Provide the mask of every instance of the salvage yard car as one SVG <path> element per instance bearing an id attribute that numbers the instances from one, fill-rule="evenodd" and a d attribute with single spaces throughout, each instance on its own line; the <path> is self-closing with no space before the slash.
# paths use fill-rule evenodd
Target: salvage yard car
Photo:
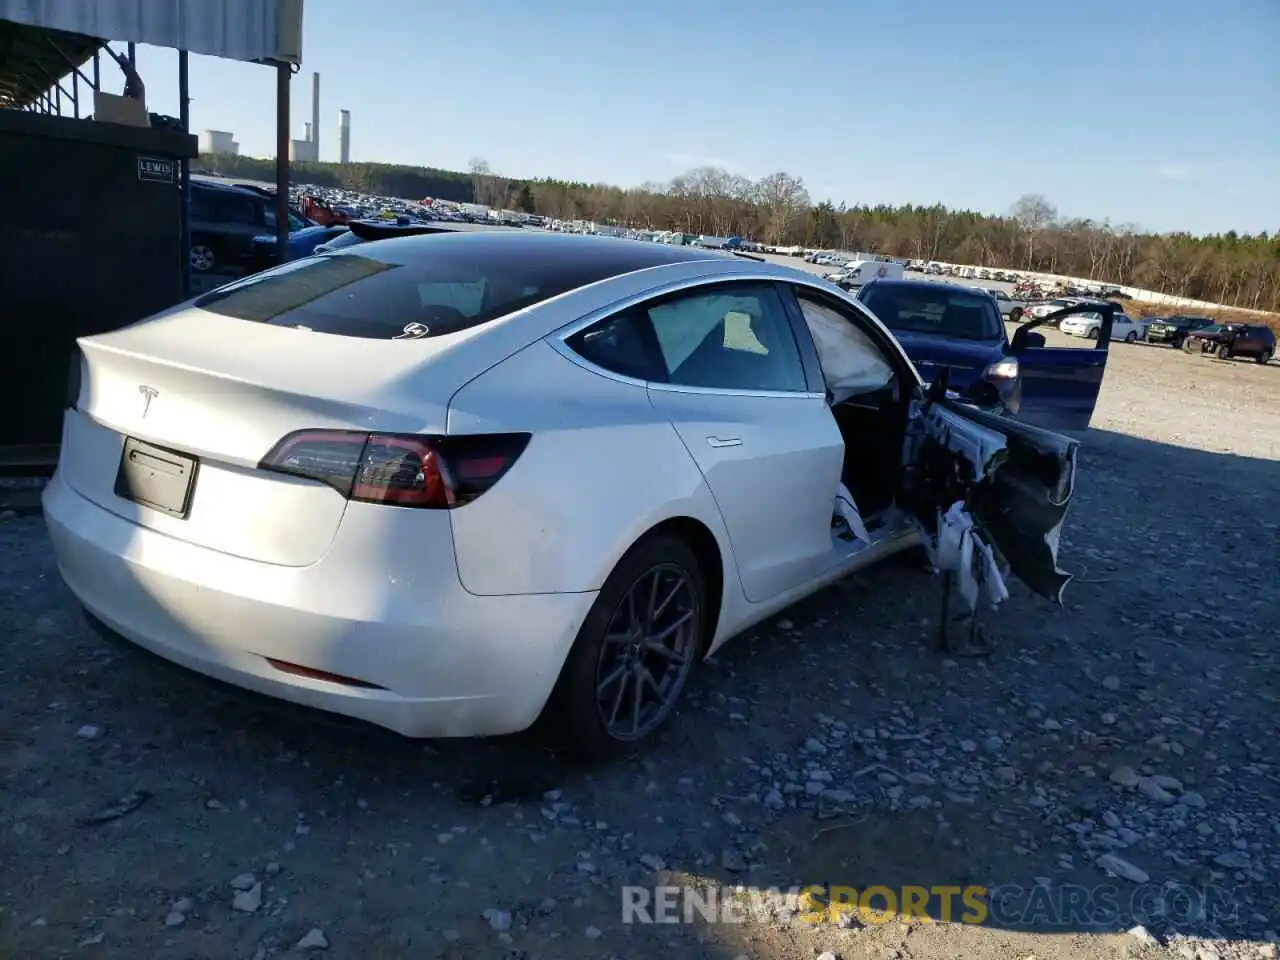
<path id="1" fill-rule="evenodd" d="M 1059 328 L 1064 334 L 1098 340 L 1103 324 L 1103 316 L 1101 312 L 1085 312 L 1076 314 L 1061 321 Z M 1114 314 L 1112 340 L 1121 340 L 1132 343 L 1145 338 L 1146 328 L 1144 324 L 1117 310 Z"/>
<path id="2" fill-rule="evenodd" d="M 1188 334 L 1206 327 L 1213 325 L 1214 321 L 1207 317 L 1183 315 L 1151 318 L 1147 326 L 1147 338 L 1150 343 L 1168 343 L 1177 348 L 1181 348 Z"/>
<path id="3" fill-rule="evenodd" d="M 78 340 L 57 471 L 44 492 L 44 510 L 61 574 L 97 628 L 212 678 L 419 737 L 494 735 L 524 729 L 546 712 L 586 754 L 604 756 L 644 740 L 668 718 L 697 662 L 738 633 L 840 577 L 938 534 L 947 516 L 972 519 L 1019 579 L 1055 602 L 1069 577 L 1057 568 L 1058 534 L 1074 488 L 1077 441 L 948 400 L 940 386 L 928 392 L 900 343 L 865 307 L 806 272 L 697 248 L 521 231 L 483 231 L 386 239 L 296 261 L 233 283 L 126 328 Z M 1028 348 L 1019 362 L 1071 376 L 1074 360 Z"/>
<path id="4" fill-rule="evenodd" d="M 1022 419 L 1058 429 L 1086 429 L 1105 368 L 1107 338 L 1097 344 L 1097 351 L 1081 351 L 1068 348 L 1047 348 L 1041 335 L 1013 343 L 1009 338 L 996 300 L 984 289 L 952 283 L 918 280 L 874 280 L 860 289 L 857 298 L 891 330 L 926 381 L 933 381 L 941 370 L 947 370 L 949 388 L 972 403 L 991 412 L 1019 415 Z M 1059 314 L 1053 313 L 1032 321 L 1037 325 L 1053 323 Z"/>
<path id="5" fill-rule="evenodd" d="M 1199 353 L 1216 352 L 1219 359 L 1228 360 L 1238 357 L 1250 358 L 1261 364 L 1267 364 L 1276 353 L 1276 336 L 1271 328 L 1260 323 L 1242 324 L 1231 323 L 1210 325 L 1196 330 L 1184 339 L 1183 348 L 1186 352 Z"/>

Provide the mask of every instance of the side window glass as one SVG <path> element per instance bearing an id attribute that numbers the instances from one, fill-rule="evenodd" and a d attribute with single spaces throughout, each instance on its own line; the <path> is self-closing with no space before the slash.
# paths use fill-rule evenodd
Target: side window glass
<path id="1" fill-rule="evenodd" d="M 807 389 L 802 361 L 783 302 L 772 284 L 751 283 L 718 285 L 640 308 L 647 316 L 667 370 L 669 383 L 706 388 L 757 391 L 803 392 Z"/>
<path id="2" fill-rule="evenodd" d="M 576 334 L 567 340 L 567 345 L 587 361 L 606 370 L 640 380 L 665 380 L 665 375 L 648 320 L 643 311 L 632 309 L 610 317 Z"/>

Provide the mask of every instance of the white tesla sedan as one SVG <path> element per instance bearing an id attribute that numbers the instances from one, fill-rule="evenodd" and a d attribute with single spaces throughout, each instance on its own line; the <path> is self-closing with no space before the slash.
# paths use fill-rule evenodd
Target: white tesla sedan
<path id="1" fill-rule="evenodd" d="M 1056 568 L 1056 541 L 1073 485 L 1076 442 L 1037 428 L 984 415 L 925 388 L 897 341 L 866 309 L 809 274 L 723 253 L 621 240 L 509 231 L 384 239 L 288 264 L 229 285 L 135 325 L 78 341 L 57 473 L 44 493 L 44 511 L 62 575 L 96 626 L 198 672 L 265 694 L 425 737 L 490 735 L 522 730 L 551 708 L 581 746 L 598 755 L 645 738 L 667 718 L 697 661 L 737 633 L 841 576 L 937 534 L 941 511 L 962 502 L 1021 579 L 1055 599 L 1068 578 Z M 1015 337 L 1011 348 L 1030 366 L 1037 350 Z"/>

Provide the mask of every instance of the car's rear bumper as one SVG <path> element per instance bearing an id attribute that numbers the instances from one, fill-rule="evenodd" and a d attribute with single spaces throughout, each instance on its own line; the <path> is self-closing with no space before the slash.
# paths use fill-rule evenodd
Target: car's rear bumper
<path id="1" fill-rule="evenodd" d="M 330 553 L 310 567 L 285 567 L 232 556 L 147 529 L 85 500 L 56 474 L 43 493 L 46 521 L 63 578 L 87 611 L 110 630 L 168 660 L 237 687 L 376 724 L 412 737 L 484 736 L 514 732 L 530 726 L 540 713 L 595 593 L 478 597 L 467 592 L 458 581 L 451 540 L 421 551 L 387 536 L 387 506 L 348 511 Z"/>

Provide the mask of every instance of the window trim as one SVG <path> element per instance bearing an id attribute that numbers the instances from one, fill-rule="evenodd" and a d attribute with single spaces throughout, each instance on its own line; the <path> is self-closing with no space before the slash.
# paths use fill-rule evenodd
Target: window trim
<path id="1" fill-rule="evenodd" d="M 806 381 L 811 392 L 818 393 L 829 398 L 831 392 L 821 368 L 821 361 L 803 312 L 795 286 L 780 280 L 776 285 L 785 305 L 800 352 L 805 371 Z"/>
<path id="2" fill-rule="evenodd" d="M 566 359 L 591 372 L 620 382 L 666 392 L 708 395 L 777 398 L 825 398 L 825 387 L 819 390 L 781 391 L 702 387 L 656 381 L 642 380 L 601 367 L 576 352 L 568 342 L 575 335 L 606 320 L 639 307 L 685 296 L 708 289 L 730 285 L 763 284 L 778 287 L 779 277 L 765 273 L 748 272 L 744 274 L 703 276 L 686 279 L 646 290 L 594 311 L 562 327 L 545 338 L 546 342 Z M 804 350 L 796 333 L 794 319 L 786 305 L 786 297 L 782 291 L 776 291 L 783 305 L 784 315 L 796 344 L 808 386 L 807 370 L 804 366 Z"/>

